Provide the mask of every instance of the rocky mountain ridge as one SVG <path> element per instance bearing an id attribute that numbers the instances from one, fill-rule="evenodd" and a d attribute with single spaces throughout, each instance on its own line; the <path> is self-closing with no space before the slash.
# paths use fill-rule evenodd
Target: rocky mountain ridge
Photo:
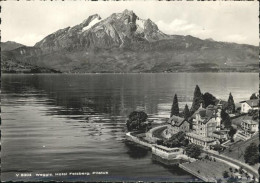
<path id="1" fill-rule="evenodd" d="M 10 51 L 20 47 L 26 46 L 25 45 L 11 41 L 6 41 L 8 42 L 1 42 L 1 51 Z"/>
<path id="2" fill-rule="evenodd" d="M 211 72 L 234 71 L 243 72 L 254 71 L 258 70 L 258 50 L 255 46 L 221 42 L 217 42 L 212 39 L 202 40 L 191 36 L 169 35 L 163 33 L 154 22 L 149 19 L 145 20 L 138 17 L 133 11 L 126 10 L 121 13 L 115 13 L 105 19 L 96 14 L 89 17 L 80 24 L 72 27 L 61 29 L 47 36 L 32 47 L 20 47 L 16 49 L 8 51 L 2 51 L 2 60 L 11 60 L 53 69 L 63 72 L 78 72 L 82 73 L 89 72 L 151 72 Z"/>

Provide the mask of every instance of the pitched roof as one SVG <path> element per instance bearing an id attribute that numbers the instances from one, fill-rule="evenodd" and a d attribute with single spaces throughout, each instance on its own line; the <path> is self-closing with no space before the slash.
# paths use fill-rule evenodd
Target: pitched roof
<path id="1" fill-rule="evenodd" d="M 216 115 L 217 111 L 217 108 L 215 106 L 211 105 L 209 106 L 205 109 L 206 108 L 200 108 L 194 113 L 192 117 L 194 117 L 195 119 L 196 114 L 199 114 L 202 120 L 203 119 L 204 119 L 203 122 L 205 124 L 211 119 L 218 116 Z"/>
<path id="2" fill-rule="evenodd" d="M 258 107 L 259 105 L 259 99 L 253 99 L 251 100 L 242 101 L 239 103 L 245 103 L 245 102 L 251 107 Z"/>
<path id="3" fill-rule="evenodd" d="M 175 126 L 180 127 L 186 120 L 184 118 L 177 116 L 173 115 L 168 121 L 168 123 L 169 123 L 173 126 Z"/>

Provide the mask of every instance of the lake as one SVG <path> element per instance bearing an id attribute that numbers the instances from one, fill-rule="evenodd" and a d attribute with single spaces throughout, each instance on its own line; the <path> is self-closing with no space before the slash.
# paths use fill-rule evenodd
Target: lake
<path id="1" fill-rule="evenodd" d="M 249 99 L 252 93 L 257 92 L 259 88 L 259 77 L 257 73 L 166 73 L 164 74 L 54 74 L 27 75 L 23 74 L 8 74 L 2 75 L 2 109 L 2 144 L 1 165 L 2 181 L 28 180 L 33 181 L 39 180 L 94 181 L 104 180 L 133 181 L 141 180 L 146 181 L 181 181 L 186 182 L 194 180 L 193 176 L 176 167 L 168 167 L 151 159 L 151 152 L 145 149 L 136 146 L 125 141 L 125 121 L 130 112 L 137 109 L 141 109 L 148 113 L 149 117 L 157 122 L 163 122 L 170 114 L 170 110 L 174 94 L 178 95 L 180 109 L 187 103 L 190 108 L 195 86 L 199 85 L 202 92 L 209 92 L 219 98 L 226 100 L 231 91 L 236 103 L 242 100 Z M 70 172 L 108 172 L 108 175 L 74 175 L 45 177 L 35 176 L 40 173 L 53 174 Z M 29 175 L 21 178 L 21 173 Z"/>

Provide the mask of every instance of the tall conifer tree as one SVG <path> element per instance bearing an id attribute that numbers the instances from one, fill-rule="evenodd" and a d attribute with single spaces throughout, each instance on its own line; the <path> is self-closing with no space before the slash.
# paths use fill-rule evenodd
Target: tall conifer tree
<path id="1" fill-rule="evenodd" d="M 194 92 L 193 101 L 190 111 L 191 115 L 192 114 L 197 110 L 198 110 L 201 104 L 202 100 L 202 94 L 198 85 L 196 85 Z"/>
<path id="2" fill-rule="evenodd" d="M 186 119 L 188 119 L 190 116 L 190 112 L 187 104 L 186 103 L 183 113 L 183 117 Z"/>
<path id="3" fill-rule="evenodd" d="M 226 109 L 228 113 L 235 113 L 235 105 L 233 97 L 231 93 L 229 95 L 227 107 Z"/>
<path id="4" fill-rule="evenodd" d="M 171 110 L 171 116 L 170 117 L 174 116 L 172 115 L 178 116 L 179 114 L 179 110 L 178 101 L 177 94 L 175 94 L 173 101 L 172 107 Z"/>

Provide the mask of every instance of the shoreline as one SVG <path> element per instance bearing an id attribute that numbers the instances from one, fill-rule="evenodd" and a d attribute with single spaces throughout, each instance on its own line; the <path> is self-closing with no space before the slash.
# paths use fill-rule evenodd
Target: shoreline
<path id="1" fill-rule="evenodd" d="M 136 137 L 132 135 L 131 136 L 131 132 L 127 132 L 129 133 L 126 133 L 126 139 L 137 144 L 138 145 L 143 146 L 141 147 L 148 148 L 151 152 L 153 144 L 151 144 L 147 142 L 143 141 L 137 137 Z M 170 166 L 177 166 L 186 172 L 197 178 L 206 182 L 208 181 L 208 179 L 204 177 L 198 176 L 198 174 L 197 174 L 190 170 L 191 171 L 187 171 L 185 167 L 184 169 L 183 166 L 179 166 L 183 163 L 177 163 L 175 164 L 170 164 Z M 185 163 L 190 163 L 186 161 Z M 162 163 L 164 162 L 158 161 Z M 160 156 L 157 157 L 161 158 Z M 156 154 L 155 156 L 157 156 Z"/>
<path id="2" fill-rule="evenodd" d="M 151 152 L 152 148 L 152 147 L 155 143 L 154 144 L 143 141 L 137 137 L 136 137 L 132 135 L 131 136 L 131 132 L 127 132 L 129 133 L 126 133 L 126 139 L 137 144 L 149 149 Z M 199 175 L 190 170 L 189 171 L 185 170 L 188 168 L 183 168 L 183 166 L 179 166 L 184 163 L 189 163 L 188 159 L 187 161 L 186 159 L 185 162 L 180 163 L 180 162 L 173 164 L 171 164 L 171 166 L 173 165 L 177 166 L 185 171 L 190 174 L 197 178 L 198 178 L 206 182 L 208 181 L 208 179 L 204 177 L 200 176 L 197 176 Z M 161 158 L 160 156 L 156 155 L 157 156 L 160 158 Z M 164 162 L 158 161 L 162 163 Z M 178 160 L 180 161 L 183 159 Z"/>
<path id="3" fill-rule="evenodd" d="M 258 74 L 258 72 L 256 71 L 245 71 L 241 72 L 235 71 L 230 71 L 212 72 L 196 72 L 188 71 L 186 72 L 115 72 L 117 73 L 111 72 L 94 72 L 76 73 L 60 72 L 38 73 L 33 73 L 13 72 L 15 73 L 9 72 L 1 72 L 2 75 L 14 75 L 12 74 L 23 75 L 21 74 L 30 75 L 34 74 L 39 75 L 43 75 L 48 74 L 59 75 L 63 74 L 64 75 L 80 75 L 97 74 L 101 74 L 99 75 L 106 74 L 118 74 L 122 75 L 127 74 L 186 74 L 215 74 L 220 73 L 218 74 L 229 73 L 246 74 Z"/>
<path id="4" fill-rule="evenodd" d="M 239 162 L 228 157 L 221 155 L 214 154 L 214 153 L 203 150 L 203 152 L 204 152 L 215 158 L 219 161 L 226 164 L 227 165 L 237 169 L 242 166 L 251 176 L 255 176 L 257 181 L 259 180 L 258 177 L 258 173 L 251 168 L 247 165 L 242 162 Z M 186 166 L 184 165 L 187 165 L 191 162 L 187 160 L 185 161 L 187 162 L 178 163 L 174 164 L 176 165 L 188 173 L 206 182 L 217 182 L 217 180 L 213 178 L 208 178 L 193 171 L 193 170 Z M 137 144 L 149 149 L 150 150 L 152 150 L 152 146 L 157 143 L 152 143 L 146 142 L 135 136 L 131 135 L 131 132 L 127 132 L 129 133 L 126 133 L 126 139 Z M 153 132 L 160 129 L 161 128 L 159 127 L 164 128 L 164 126 L 160 126 L 156 127 L 152 132 Z M 198 160 L 194 161 L 195 162 Z"/>

